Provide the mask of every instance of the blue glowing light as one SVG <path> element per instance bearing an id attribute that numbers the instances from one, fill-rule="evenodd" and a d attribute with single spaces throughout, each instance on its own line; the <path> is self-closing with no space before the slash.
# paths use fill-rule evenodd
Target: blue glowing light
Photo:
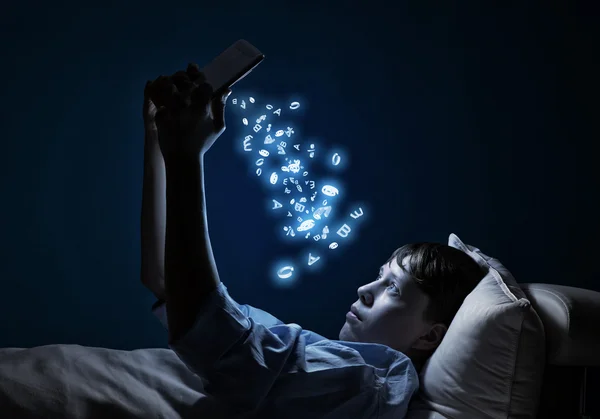
<path id="1" fill-rule="evenodd" d="M 356 239 L 357 226 L 364 220 L 366 204 L 352 205 L 347 209 L 339 210 L 345 194 L 345 188 L 337 178 L 313 176 L 313 169 L 320 164 L 325 170 L 338 173 L 348 167 L 348 154 L 340 147 L 328 150 L 318 141 L 311 139 L 304 140 L 296 121 L 304 114 L 302 101 L 296 99 L 285 105 L 262 103 L 253 96 L 233 97 L 230 103 L 236 113 L 236 136 L 240 141 L 235 143 L 239 151 L 245 155 L 255 175 L 264 186 L 268 194 L 267 208 L 279 221 L 278 230 L 281 240 L 290 244 L 301 245 L 302 249 L 294 260 L 278 261 L 272 266 L 272 277 L 276 286 L 288 288 L 296 284 L 301 272 L 315 270 L 324 265 L 328 252 L 339 252 L 340 248 L 350 243 L 351 239 Z"/>

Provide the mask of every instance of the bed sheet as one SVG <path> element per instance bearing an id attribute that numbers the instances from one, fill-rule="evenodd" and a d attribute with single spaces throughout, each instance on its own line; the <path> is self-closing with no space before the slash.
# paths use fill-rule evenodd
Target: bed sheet
<path id="1" fill-rule="evenodd" d="M 73 345 L 50 345 L 31 348 L 0 348 L 0 418 L 14 419 L 39 418 L 51 419 L 130 418 L 174 418 L 212 418 L 221 416 L 213 399 L 205 393 L 202 379 L 190 372 L 173 351 L 166 349 L 143 349 L 128 351 Z"/>

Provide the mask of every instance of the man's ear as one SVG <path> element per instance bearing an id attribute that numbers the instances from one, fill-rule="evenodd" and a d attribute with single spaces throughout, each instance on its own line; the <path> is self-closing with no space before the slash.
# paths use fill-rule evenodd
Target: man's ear
<path id="1" fill-rule="evenodd" d="M 427 351 L 427 352 L 435 350 L 441 342 L 447 331 L 447 326 L 441 323 L 435 323 L 427 327 L 430 327 L 426 330 L 428 331 L 424 334 L 413 344 L 412 349 L 419 351 Z"/>

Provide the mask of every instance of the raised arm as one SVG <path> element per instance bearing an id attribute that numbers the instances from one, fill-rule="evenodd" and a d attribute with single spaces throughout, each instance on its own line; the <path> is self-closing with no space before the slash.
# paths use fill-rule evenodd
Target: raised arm
<path id="1" fill-rule="evenodd" d="M 168 328 L 165 303 L 165 288 L 164 273 L 166 218 L 166 170 L 165 165 L 158 141 L 158 133 L 155 121 L 156 108 L 150 99 L 145 88 L 143 110 L 145 134 L 143 183 L 141 217 L 141 283 L 154 294 L 159 301 L 155 305 L 153 310 L 163 325 Z M 242 313 L 267 327 L 282 324 L 280 320 L 270 314 L 249 305 L 235 303 Z"/>
<path id="2" fill-rule="evenodd" d="M 145 133 L 143 181 L 141 219 L 141 282 L 160 300 L 165 301 L 164 268 L 165 244 L 166 214 L 166 173 L 165 166 L 158 142 L 158 134 L 155 120 L 156 108 L 148 96 L 145 88 L 143 112 Z"/>
<path id="3" fill-rule="evenodd" d="M 212 90 L 196 67 L 189 67 L 186 75 L 181 72 L 171 77 L 160 77 L 148 87 L 151 99 L 158 107 L 156 118 L 159 145 L 164 159 L 166 171 L 166 200 L 165 293 L 170 342 L 180 338 L 191 328 L 204 301 L 217 287 L 220 282 L 210 242 L 206 212 L 204 184 L 204 154 L 225 129 L 224 110 L 225 96 L 212 100 Z"/>

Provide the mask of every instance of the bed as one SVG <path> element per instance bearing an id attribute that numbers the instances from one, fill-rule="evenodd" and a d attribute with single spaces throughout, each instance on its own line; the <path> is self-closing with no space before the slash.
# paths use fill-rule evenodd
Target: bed
<path id="1" fill-rule="evenodd" d="M 456 235 L 450 235 L 449 244 L 470 254 L 489 273 L 463 303 L 442 343 L 426 364 L 420 374 L 421 388 L 410 408 L 408 419 L 468 419 L 585 418 L 586 370 L 600 365 L 600 293 L 579 288 L 539 283 L 518 284 L 510 273 L 499 261 L 464 243 Z M 218 402 L 205 393 L 202 379 L 192 374 L 173 352 L 167 349 L 145 349 L 126 351 L 70 345 L 49 345 L 30 349 L 16 348 L 0 349 L 0 419 L 42 418 L 46 419 L 147 418 L 218 418 Z"/>

